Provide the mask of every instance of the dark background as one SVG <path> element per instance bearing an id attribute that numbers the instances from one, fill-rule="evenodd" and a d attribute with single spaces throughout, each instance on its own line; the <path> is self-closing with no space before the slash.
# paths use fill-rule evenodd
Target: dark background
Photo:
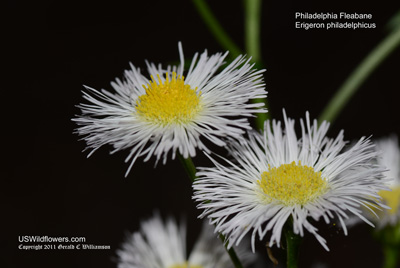
<path id="1" fill-rule="evenodd" d="M 191 1 L 81 1 L 7 1 L 3 35 L 3 63 L 5 67 L 2 92 L 2 139 L 4 146 L 1 173 L 2 180 L 1 209 L 3 226 L 2 244 L 6 267 L 117 267 L 111 260 L 124 236 L 124 232 L 137 230 L 140 219 L 149 217 L 156 208 L 164 215 L 186 216 L 190 224 L 189 240 L 192 242 L 200 226 L 196 218 L 199 213 L 191 199 L 190 184 L 178 161 L 169 161 L 166 166 L 138 161 L 127 179 L 124 174 L 128 165 L 124 163 L 126 152 L 109 155 L 110 147 L 104 147 L 88 159 L 82 151 L 86 145 L 73 133 L 75 126 L 71 120 L 80 111 L 74 106 L 82 101 L 81 92 L 84 84 L 94 88 L 111 89 L 109 82 L 123 74 L 131 62 L 136 66 L 145 67 L 144 61 L 168 63 L 178 60 L 177 42 L 182 41 L 186 58 L 205 49 L 212 53 L 224 51 L 213 38 L 198 15 Z M 267 70 L 265 76 L 271 115 L 281 120 L 283 106 L 291 118 L 302 118 L 307 110 L 316 118 L 335 91 L 360 61 L 386 36 L 385 23 L 400 8 L 396 1 L 334 1 L 323 5 L 318 1 L 265 1 L 263 5 L 262 34 L 263 61 Z M 398 48 L 370 77 L 340 115 L 330 131 L 330 135 L 336 135 L 340 129 L 345 129 L 345 138 L 350 140 L 365 136 L 381 137 L 393 133 L 400 134 L 399 103 L 399 69 L 400 51 Z M 379 267 L 381 254 L 378 244 L 369 237 L 369 227 L 362 226 L 352 230 L 346 238 L 337 227 L 321 226 L 321 232 L 327 239 L 331 252 L 326 252 L 310 234 L 305 237 L 300 259 L 301 267 L 309 267 L 315 262 L 326 263 L 326 267 Z M 377 29 L 301 30 L 294 27 L 294 12 L 341 12 L 372 13 Z M 89 244 L 110 245 L 112 250 L 72 251 L 27 251 L 17 250 L 19 235 L 59 236 L 83 236 Z M 224 27 L 243 50 L 243 14 L 242 1 L 208 1 Z M 201 155 L 194 159 L 196 164 L 210 165 Z M 282 262 L 284 258 L 280 250 L 273 250 Z M 265 250 L 260 242 L 260 253 L 266 258 Z"/>

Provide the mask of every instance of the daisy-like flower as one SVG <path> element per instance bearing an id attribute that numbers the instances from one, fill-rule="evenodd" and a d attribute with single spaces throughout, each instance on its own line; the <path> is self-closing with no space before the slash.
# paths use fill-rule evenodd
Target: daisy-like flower
<path id="1" fill-rule="evenodd" d="M 383 199 L 384 203 L 391 209 L 382 211 L 376 211 L 379 216 L 379 220 L 375 221 L 379 229 L 389 225 L 393 226 L 400 223 L 400 149 L 397 136 L 393 135 L 386 138 L 382 138 L 376 141 L 377 148 L 381 153 L 380 157 L 377 160 L 379 164 L 388 168 L 388 171 L 384 174 L 387 178 L 392 179 L 389 184 L 391 191 L 380 191 L 379 194 Z"/>
<path id="2" fill-rule="evenodd" d="M 326 240 L 317 233 L 317 229 L 309 219 L 318 220 L 322 217 L 327 224 L 334 218 L 339 220 L 346 236 L 348 232 L 344 221 L 350 213 L 373 225 L 363 214 L 361 207 L 386 207 L 380 202 L 379 191 L 385 189 L 382 178 L 384 169 L 370 161 L 378 155 L 371 141 L 367 138 L 362 138 L 355 144 L 346 150 L 342 130 L 334 140 L 325 136 L 330 125 L 323 121 L 319 127 L 316 120 L 311 124 L 308 112 L 305 121 L 301 120 L 301 138 L 296 137 L 294 120 L 287 118 L 284 111 L 284 129 L 282 129 L 281 122 L 273 120 L 271 128 L 269 120 L 265 124 L 264 133 L 249 132 L 246 140 L 239 142 L 232 142 L 228 149 L 234 161 L 225 160 L 228 165 L 223 165 L 209 156 L 215 166 L 211 168 L 207 167 L 200 168 L 197 174 L 198 178 L 194 183 L 194 199 L 199 202 L 198 207 L 204 210 L 200 217 L 207 216 L 216 227 L 216 231 L 225 235 L 229 241 L 228 247 L 238 243 L 250 231 L 253 251 L 256 235 L 261 239 L 269 232 L 271 244 L 280 245 L 282 229 L 288 218 L 292 218 L 294 233 L 303 236 L 305 230 L 313 234 L 327 251 Z"/>
<path id="3" fill-rule="evenodd" d="M 255 70 L 247 57 L 240 56 L 219 72 L 228 53 L 223 54 L 219 53 L 209 56 L 206 51 L 199 56 L 195 54 L 188 71 L 184 77 L 184 57 L 182 47 L 179 42 L 180 66 L 169 66 L 165 69 L 158 65 L 147 63 L 147 67 L 150 77 L 143 76 L 140 69 L 131 65 L 131 69 L 126 71 L 124 79 L 111 83 L 115 92 L 101 91 L 86 87 L 87 92 L 82 93 L 89 104 L 79 104 L 82 114 L 73 120 L 79 125 L 77 133 L 83 136 L 87 144 L 87 149 L 91 149 L 89 156 L 96 150 L 106 144 L 112 145 L 114 149 L 111 153 L 126 149 L 131 150 L 125 161 L 130 163 L 127 174 L 138 157 L 144 156 L 146 162 L 155 154 L 157 161 L 162 157 L 164 164 L 170 151 L 173 159 L 178 151 L 184 158 L 196 156 L 196 148 L 209 151 L 203 141 L 207 140 L 219 146 L 226 146 L 225 138 L 239 138 L 250 126 L 247 118 L 257 113 L 266 113 L 262 103 L 249 103 L 250 99 L 266 98 L 266 93 L 262 77 L 263 70 Z"/>
<path id="4" fill-rule="evenodd" d="M 126 240 L 117 252 L 118 258 L 118 268 L 222 268 L 233 267 L 231 260 L 222 243 L 215 235 L 211 226 L 205 222 L 201 232 L 191 252 L 187 256 L 186 233 L 186 225 L 182 222 L 179 226 L 173 218 L 168 218 L 164 223 L 158 213 L 151 218 L 142 222 L 141 223 L 140 231 L 134 233 L 128 236 Z M 249 264 L 255 261 L 256 255 L 242 247 L 237 252 L 238 256 L 245 264 Z"/>

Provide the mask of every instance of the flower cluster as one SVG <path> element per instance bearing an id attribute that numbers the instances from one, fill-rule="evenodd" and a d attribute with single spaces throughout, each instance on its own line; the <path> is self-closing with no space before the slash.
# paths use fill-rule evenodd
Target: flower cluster
<path id="1" fill-rule="evenodd" d="M 268 236 L 269 245 L 281 245 L 283 229 L 289 227 L 294 234 L 302 237 L 307 232 L 312 234 L 327 251 L 327 241 L 319 234 L 315 223 L 322 220 L 327 224 L 337 220 L 347 235 L 346 221 L 351 215 L 373 226 L 399 223 L 400 213 L 399 183 L 400 175 L 400 151 L 397 140 L 378 141 L 378 150 L 370 138 L 363 137 L 353 143 L 345 142 L 343 130 L 334 138 L 328 137 L 329 123 L 312 120 L 307 112 L 304 120 L 300 119 L 300 134 L 296 133 L 295 120 L 289 118 L 283 109 L 283 122 L 276 120 L 264 121 L 264 129 L 259 132 L 252 130 L 248 118 L 267 111 L 263 104 L 254 100 L 267 97 L 262 75 L 265 70 L 256 70 L 250 60 L 244 56 L 239 56 L 230 63 L 225 65 L 227 53 L 210 55 L 206 52 L 194 55 L 187 73 L 185 69 L 183 50 L 179 42 L 180 65 L 164 67 L 147 62 L 149 77 L 142 75 L 141 70 L 132 65 L 122 80 L 118 79 L 112 83 L 113 92 L 85 87 L 84 98 L 88 103 L 80 104 L 81 114 L 73 119 L 78 125 L 77 133 L 83 137 L 91 154 L 104 145 L 111 145 L 114 152 L 125 150 L 129 151 L 126 161 L 131 162 L 125 175 L 129 173 L 136 160 L 141 157 L 146 161 L 153 157 L 165 163 L 170 156 L 173 160 L 177 154 L 186 159 L 196 156 L 197 151 L 202 151 L 211 162 L 211 166 L 198 168 L 193 186 L 193 198 L 201 212 L 200 218 L 209 218 L 191 253 L 187 255 L 186 234 L 186 224 L 177 224 L 171 217 L 164 223 L 158 214 L 142 223 L 139 231 L 130 235 L 117 252 L 119 268 L 147 267 L 152 268 L 187 268 L 232 267 L 228 255 L 216 238 L 218 233 L 222 236 L 227 249 L 236 248 L 239 257 L 245 264 L 254 261 L 254 254 L 236 247 L 251 244 L 254 253 L 256 240 Z M 209 149 L 208 143 L 226 148 L 229 157 L 218 156 Z M 389 177 L 397 178 L 391 185 L 392 193 L 387 193 Z M 246 242 L 248 233 L 252 239 Z M 381 158 L 379 150 L 384 152 Z"/>

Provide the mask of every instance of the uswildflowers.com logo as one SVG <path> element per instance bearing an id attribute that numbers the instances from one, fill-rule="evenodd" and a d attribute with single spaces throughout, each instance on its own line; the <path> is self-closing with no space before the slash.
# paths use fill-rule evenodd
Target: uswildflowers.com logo
<path id="1" fill-rule="evenodd" d="M 30 243 L 38 242 L 42 242 L 46 243 L 57 242 L 63 243 L 74 242 L 86 242 L 86 238 L 84 237 L 66 237 L 60 236 L 56 237 L 50 236 L 44 235 L 46 236 L 36 236 L 28 235 L 24 235 L 22 236 L 18 236 L 18 241 L 22 243 L 23 242 L 27 243 L 32 242 Z"/>

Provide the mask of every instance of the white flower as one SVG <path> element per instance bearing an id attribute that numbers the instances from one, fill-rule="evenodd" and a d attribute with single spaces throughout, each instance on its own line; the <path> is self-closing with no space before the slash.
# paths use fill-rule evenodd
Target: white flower
<path id="1" fill-rule="evenodd" d="M 125 162 L 131 161 L 127 174 L 138 157 L 145 156 L 144 162 L 148 160 L 155 154 L 157 161 L 162 157 L 164 164 L 170 151 L 174 159 L 177 151 L 185 158 L 196 156 L 196 148 L 202 150 L 209 151 L 203 141 L 207 140 L 219 146 L 226 146 L 225 138 L 239 138 L 245 133 L 244 129 L 250 129 L 247 117 L 254 116 L 255 113 L 266 113 L 262 103 L 253 104 L 249 103 L 249 99 L 266 98 L 266 93 L 262 77 L 263 70 L 256 71 L 247 59 L 243 56 L 238 57 L 220 72 L 217 71 L 223 66 L 227 54 L 218 53 L 209 57 L 206 51 L 199 56 L 195 54 L 188 71 L 184 77 L 184 59 L 182 47 L 179 42 L 180 66 L 168 66 L 164 70 L 161 65 L 146 63 L 151 78 L 142 75 L 140 69 L 131 65 L 131 70 L 125 71 L 125 77 L 123 81 L 118 79 L 111 84 L 115 92 L 101 91 L 86 87 L 87 92 L 82 93 L 89 104 L 79 104 L 82 114 L 73 120 L 79 125 L 77 133 L 84 136 L 87 145 L 87 149 L 91 149 L 89 156 L 96 150 L 107 143 L 114 147 L 114 152 L 126 149 L 131 150 Z"/>
<path id="2" fill-rule="evenodd" d="M 304 235 L 304 229 L 313 234 L 326 250 L 329 250 L 324 239 L 317 232 L 310 219 L 318 220 L 322 217 L 328 224 L 331 218 L 338 218 L 346 235 L 347 231 L 344 221 L 350 212 L 372 225 L 362 214 L 360 207 L 384 207 L 377 192 L 385 188 L 382 182 L 382 173 L 384 169 L 370 162 L 377 156 L 374 146 L 368 138 L 362 138 L 353 146 L 344 151 L 345 143 L 342 130 L 335 139 L 325 137 L 330 124 L 323 121 L 319 127 L 315 119 L 312 125 L 307 112 L 305 123 L 301 119 L 301 139 L 296 137 L 294 120 L 287 118 L 284 111 L 284 129 L 281 128 L 281 122 L 273 120 L 271 128 L 270 121 L 266 121 L 264 133 L 249 132 L 248 141 L 232 142 L 228 149 L 234 161 L 226 160 L 227 166 L 221 164 L 209 156 L 215 166 L 211 168 L 206 167 L 200 168 L 197 174 L 198 178 L 194 183 L 194 199 L 199 202 L 198 207 L 204 210 L 200 217 L 207 216 L 216 227 L 216 231 L 223 233 L 229 240 L 229 246 L 239 243 L 246 233 L 251 232 L 251 240 L 253 251 L 256 235 L 261 239 L 269 232 L 269 243 L 280 245 L 282 229 L 286 221 L 291 217 L 293 221 L 293 230 L 295 234 Z"/>
<path id="3" fill-rule="evenodd" d="M 152 218 L 141 222 L 140 231 L 134 233 L 128 236 L 126 240 L 117 252 L 118 258 L 118 268 L 218 268 L 233 267 L 232 262 L 222 243 L 215 235 L 211 226 L 204 222 L 203 228 L 191 252 L 187 256 L 186 233 L 186 225 L 182 222 L 179 226 L 174 219 L 168 218 L 164 224 L 159 214 L 155 214 Z M 237 251 L 238 257 L 243 259 L 246 264 L 254 262 L 255 256 L 251 251 L 242 249 Z"/>
<path id="4" fill-rule="evenodd" d="M 393 135 L 386 138 L 382 138 L 376 141 L 377 148 L 381 153 L 380 157 L 377 160 L 379 164 L 388 168 L 388 171 L 383 174 L 388 178 L 391 179 L 389 186 L 392 191 L 380 191 L 379 194 L 383 199 L 384 203 L 388 205 L 392 209 L 381 211 L 377 211 L 380 219 L 375 221 L 379 229 L 389 225 L 395 225 L 400 223 L 400 149 L 397 136 Z"/>

